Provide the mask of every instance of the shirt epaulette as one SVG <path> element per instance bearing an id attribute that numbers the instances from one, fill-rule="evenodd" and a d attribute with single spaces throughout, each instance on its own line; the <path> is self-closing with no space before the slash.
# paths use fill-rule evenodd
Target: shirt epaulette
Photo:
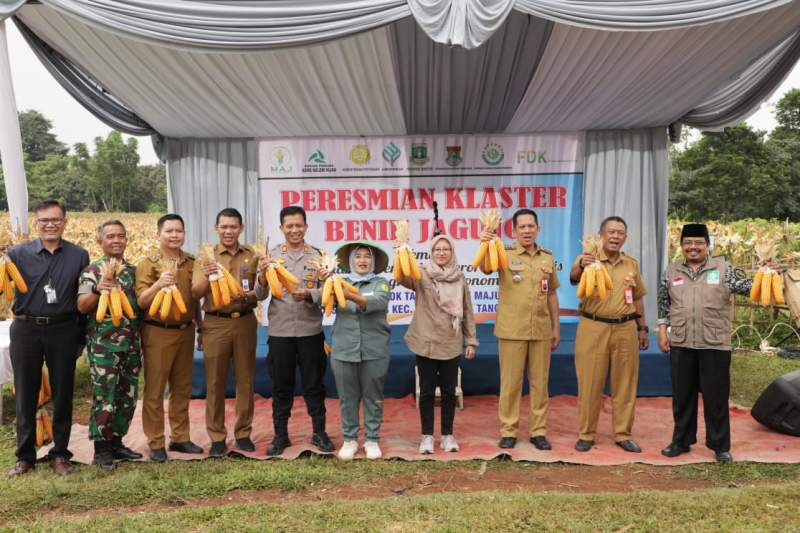
<path id="1" fill-rule="evenodd" d="M 516 245 L 516 243 L 510 243 L 512 244 L 504 243 L 504 246 L 505 250 L 510 251 L 515 249 Z"/>
<path id="2" fill-rule="evenodd" d="M 160 253 L 156 253 L 146 256 L 148 257 L 146 258 L 155 263 L 159 262 L 161 258 L 161 254 Z"/>
<path id="3" fill-rule="evenodd" d="M 540 251 L 546 254 L 553 255 L 552 251 L 548 249 L 543 248 L 539 248 L 539 252 Z"/>
<path id="4" fill-rule="evenodd" d="M 195 261 L 196 260 L 194 255 L 187 253 L 186 254 L 186 259 L 189 260 Z"/>

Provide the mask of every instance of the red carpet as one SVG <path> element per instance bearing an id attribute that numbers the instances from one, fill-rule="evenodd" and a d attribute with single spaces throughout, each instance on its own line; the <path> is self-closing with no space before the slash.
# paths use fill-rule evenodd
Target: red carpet
<path id="1" fill-rule="evenodd" d="M 514 461 L 561 462 L 592 465 L 614 465 L 637 462 L 656 465 L 671 465 L 713 461 L 713 453 L 704 447 L 704 431 L 701 426 L 698 435 L 698 443 L 691 452 L 674 459 L 663 457 L 659 452 L 670 440 L 672 427 L 671 398 L 642 398 L 638 399 L 634 436 L 644 450 L 641 454 L 626 453 L 614 444 L 611 434 L 610 401 L 606 398 L 601 416 L 595 448 L 585 453 L 576 452 L 573 447 L 576 437 L 576 397 L 560 396 L 551 398 L 548 430 L 553 450 L 546 452 L 537 450 L 527 441 L 525 412 L 521 416 L 519 441 L 515 450 L 498 449 L 499 425 L 497 417 L 497 396 L 471 396 L 465 398 L 465 409 L 456 412 L 455 434 L 461 446 L 461 452 L 447 453 L 439 451 L 437 434 L 437 453 L 425 456 L 417 454 L 420 425 L 413 397 L 404 398 L 386 400 L 381 445 L 385 458 L 451 460 L 489 459 L 508 454 Z M 748 409 L 731 405 L 732 453 L 736 461 L 800 463 L 800 439 L 767 430 L 750 417 Z M 290 423 L 290 437 L 294 445 L 284 453 L 283 458 L 293 459 L 308 451 L 317 451 L 310 445 L 311 425 L 302 397 L 297 397 Z M 256 396 L 254 429 L 251 437 L 257 446 L 256 453 L 242 455 L 264 460 L 266 449 L 272 437 L 271 400 Z M 191 400 L 191 440 L 208 450 L 209 442 L 204 423 L 205 400 Z M 88 439 L 86 426 L 74 425 L 70 447 L 76 462 L 90 463 L 93 455 L 92 443 Z M 131 432 L 124 440 L 127 445 L 147 455 L 147 442 L 141 428 L 140 404 L 133 421 Z M 329 399 L 327 403 L 329 433 L 337 448 L 342 442 L 337 401 Z M 229 431 L 233 424 L 233 399 L 226 403 Z M 205 456 L 169 453 L 171 459 L 197 459 Z M 527 411 L 527 397 L 522 401 L 523 411 Z M 439 409 L 437 405 L 436 416 L 438 432 Z M 229 433 L 229 446 L 233 446 L 233 437 Z M 356 456 L 363 458 L 363 450 Z"/>

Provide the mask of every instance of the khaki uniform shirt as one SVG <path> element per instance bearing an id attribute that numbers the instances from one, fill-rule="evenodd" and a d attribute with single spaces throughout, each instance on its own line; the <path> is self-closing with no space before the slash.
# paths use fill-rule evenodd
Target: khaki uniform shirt
<path id="1" fill-rule="evenodd" d="M 191 284 L 195 260 L 193 256 L 181 250 L 178 261 L 177 280 L 177 286 L 183 298 L 188 312 L 181 315 L 179 320 L 175 320 L 171 311 L 165 323 L 175 325 L 185 324 L 195 319 L 196 303 L 191 294 Z M 162 257 L 160 251 L 155 254 L 147 257 L 138 264 L 136 270 L 136 293 L 138 298 L 142 292 L 151 287 L 163 272 L 159 263 Z M 152 317 L 147 314 L 148 310 L 144 308 L 145 320 L 155 320 L 161 322 L 160 317 Z"/>
<path id="2" fill-rule="evenodd" d="M 250 299 L 246 304 L 240 299 L 233 301 L 228 305 L 214 308 L 210 285 L 204 297 L 203 311 L 216 311 L 226 313 L 239 313 L 250 310 L 256 307 L 257 301 L 265 299 L 267 295 L 266 287 L 256 287 L 258 259 L 251 247 L 240 244 L 235 254 L 231 254 L 222 244 L 217 244 L 214 249 L 214 255 L 216 260 L 231 273 L 233 277 L 237 280 L 246 292 L 256 290 L 256 300 Z M 192 282 L 195 283 L 206 277 L 203 271 L 203 265 L 197 261 L 194 269 Z"/>
<path id="3" fill-rule="evenodd" d="M 389 349 L 390 327 L 387 321 L 387 311 L 391 290 L 387 281 L 381 277 L 375 276 L 371 280 L 362 282 L 352 282 L 367 302 L 363 309 L 348 299 L 346 307 L 337 309 L 332 335 L 332 358 L 344 362 L 353 362 L 389 358 Z"/>
<path id="4" fill-rule="evenodd" d="M 499 270 L 499 301 L 494 333 L 497 338 L 513 340 L 548 340 L 552 338 L 552 321 L 557 321 L 560 317 L 551 317 L 547 301 L 548 294 L 560 286 L 555 270 L 555 262 L 550 251 L 537 246 L 532 255 L 518 243 L 506 247 L 509 264 L 508 268 Z"/>
<path id="5" fill-rule="evenodd" d="M 269 335 L 276 337 L 303 337 L 316 335 L 322 332 L 322 310 L 319 303 L 321 296 L 321 284 L 317 274 L 317 268 L 308 261 L 320 259 L 320 250 L 305 243 L 302 250 L 291 251 L 285 243 L 274 248 L 270 252 L 270 256 L 275 259 L 283 259 L 285 268 L 302 281 L 299 287 L 310 289 L 312 300 L 296 302 L 291 295 L 284 290 L 282 298 L 271 297 L 268 308 Z"/>
<path id="6" fill-rule="evenodd" d="M 602 250 L 597 258 L 605 267 L 611 278 L 613 286 L 604 301 L 594 295 L 590 298 L 580 298 L 580 309 L 585 312 L 608 318 L 618 318 L 636 313 L 636 309 L 633 303 L 626 303 L 625 292 L 627 288 L 631 289 L 632 302 L 645 296 L 647 292 L 641 276 L 638 263 L 636 259 L 621 252 L 616 260 L 612 263 L 606 256 Z M 573 262 L 573 266 L 579 265 L 582 254 Z"/>

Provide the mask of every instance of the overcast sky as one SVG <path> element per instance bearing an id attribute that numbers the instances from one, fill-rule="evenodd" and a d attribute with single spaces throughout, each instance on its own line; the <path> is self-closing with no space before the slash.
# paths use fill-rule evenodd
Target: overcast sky
<path id="1" fill-rule="evenodd" d="M 12 74 L 18 110 L 36 109 L 52 121 L 54 130 L 60 140 L 70 145 L 79 142 L 86 142 L 91 149 L 94 145 L 92 140 L 98 136 L 106 136 L 111 129 L 98 120 L 73 99 L 49 74 L 35 56 L 17 30 L 14 23 L 7 23 Z M 786 91 L 793 87 L 800 88 L 800 64 L 798 64 L 769 101 L 763 104 L 759 110 L 746 121 L 757 129 L 769 131 L 776 125 L 772 113 L 776 102 Z M 158 162 L 149 137 L 140 137 L 139 142 L 139 152 L 142 164 L 152 164 Z"/>

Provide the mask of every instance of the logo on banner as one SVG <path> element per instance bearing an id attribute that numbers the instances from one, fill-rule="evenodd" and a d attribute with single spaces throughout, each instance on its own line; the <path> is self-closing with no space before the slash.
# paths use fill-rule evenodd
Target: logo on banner
<path id="1" fill-rule="evenodd" d="M 368 146 L 365 144 L 358 144 L 353 146 L 350 152 L 350 159 L 354 164 L 359 165 L 363 165 L 367 164 L 370 160 L 370 152 Z"/>
<path id="2" fill-rule="evenodd" d="M 491 166 L 495 166 L 500 164 L 504 158 L 504 154 L 503 150 L 501 146 L 495 143 L 488 143 L 484 148 L 481 155 L 482 158 L 485 163 Z"/>
<path id="3" fill-rule="evenodd" d="M 273 173 L 282 174 L 290 173 L 292 171 L 291 158 L 291 151 L 287 148 L 283 146 L 277 146 L 271 150 L 270 161 L 271 162 L 269 170 Z"/>
<path id="4" fill-rule="evenodd" d="M 387 161 L 390 165 L 394 165 L 399 158 L 401 154 L 401 150 L 392 142 L 384 147 L 382 154 L 384 160 Z"/>
<path id="5" fill-rule="evenodd" d="M 446 149 L 447 153 L 446 162 L 450 167 L 455 167 L 462 163 L 463 160 L 461 150 L 461 146 L 447 146 Z"/>
<path id="6" fill-rule="evenodd" d="M 415 165 L 421 166 L 425 164 L 429 161 L 428 153 L 427 144 L 423 142 L 424 143 L 412 143 L 411 152 L 411 162 Z"/>
<path id="7" fill-rule="evenodd" d="M 311 153 L 305 165 L 303 166 L 302 171 L 304 173 L 336 172 L 336 167 L 326 161 L 324 153 L 319 149 L 318 149 Z"/>
<path id="8" fill-rule="evenodd" d="M 546 151 L 540 151 L 529 149 L 524 150 L 517 151 L 516 161 L 518 164 L 523 163 L 533 164 L 540 163 L 547 164 L 546 155 Z"/>

